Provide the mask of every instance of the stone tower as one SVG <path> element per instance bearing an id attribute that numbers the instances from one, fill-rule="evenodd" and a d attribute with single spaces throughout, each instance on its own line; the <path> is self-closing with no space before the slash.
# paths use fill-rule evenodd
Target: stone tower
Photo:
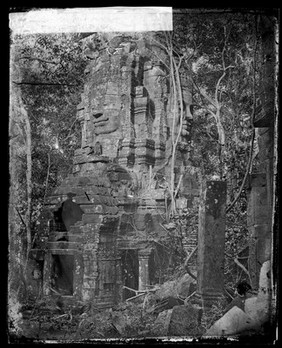
<path id="1" fill-rule="evenodd" d="M 150 33 L 121 35 L 109 33 L 101 35 L 98 42 L 97 35 L 90 35 L 84 39 L 84 53 L 90 61 L 85 71 L 85 83 L 81 101 L 78 107 L 78 118 L 81 125 L 81 148 L 75 151 L 73 171 L 49 197 L 46 206 L 50 231 L 44 263 L 43 292 L 48 295 L 54 291 L 58 292 L 67 300 L 91 301 L 101 307 L 109 307 L 123 299 L 134 296 L 134 292 L 129 289 L 143 290 L 156 282 L 161 282 L 161 267 L 160 257 L 165 260 L 164 251 L 159 249 L 155 241 L 165 233 L 161 225 L 165 219 L 169 196 L 165 184 L 171 152 L 172 114 L 170 110 L 171 95 L 167 53 L 157 43 L 155 36 Z M 182 81 L 183 89 L 183 99 L 186 120 L 176 154 L 175 176 L 177 180 L 188 156 L 189 146 L 189 125 L 192 120 L 191 110 L 192 96 L 189 80 L 186 76 Z M 185 187 L 180 186 L 179 197 L 185 197 Z"/>

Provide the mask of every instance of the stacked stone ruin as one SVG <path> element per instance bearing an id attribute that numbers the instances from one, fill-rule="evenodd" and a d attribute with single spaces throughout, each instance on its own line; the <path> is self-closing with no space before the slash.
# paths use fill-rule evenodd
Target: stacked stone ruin
<path id="1" fill-rule="evenodd" d="M 90 61 L 85 71 L 85 82 L 84 89 L 78 109 L 78 119 L 81 125 L 81 148 L 75 151 L 73 171 L 49 197 L 46 202 L 46 210 L 49 217 L 50 231 L 44 258 L 43 293 L 47 295 L 56 292 L 68 300 L 90 301 L 100 307 L 109 307 L 127 298 L 136 295 L 130 289 L 141 291 L 148 288 L 161 279 L 157 277 L 167 261 L 163 250 L 157 250 L 158 245 L 155 241 L 167 232 L 162 227 L 167 209 L 168 192 L 163 180 L 169 177 L 170 170 L 169 163 L 171 151 L 172 114 L 170 110 L 170 90 L 169 73 L 166 67 L 168 55 L 156 42 L 154 35 L 147 33 L 140 35 L 129 35 L 103 34 L 103 39 L 97 47 L 96 35 L 90 35 L 84 39 L 85 48 L 84 53 Z M 175 181 L 183 173 L 189 153 L 189 129 L 184 129 L 177 149 L 175 167 Z M 83 212 L 66 232 L 61 212 L 68 197 Z M 188 77 L 183 78 L 183 95 L 186 120 L 185 124 L 191 124 L 192 117 L 190 106 L 192 102 L 191 88 Z M 191 178 L 184 173 L 183 180 L 186 185 L 180 185 L 179 197 L 185 200 L 189 195 L 197 193 L 197 188 L 187 184 Z M 72 271 L 68 279 L 63 279 L 55 268 L 60 266 L 60 273 L 64 272 L 64 268 L 71 267 Z M 62 280 L 71 283 L 71 287 L 64 285 Z M 160 263 L 159 255 L 163 255 Z M 104 46 L 101 42 L 108 42 Z"/>
<path id="2" fill-rule="evenodd" d="M 77 116 L 81 126 L 81 148 L 75 152 L 72 172 L 46 200 L 45 221 L 50 226 L 46 250 L 34 249 L 30 254 L 43 265 L 43 295 L 58 294 L 66 301 L 91 301 L 95 306 L 110 307 L 141 292 L 162 281 L 161 275 L 167 264 L 166 250 L 160 247 L 159 240 L 169 231 L 163 227 L 167 215 L 170 196 L 166 182 L 170 182 L 173 118 L 167 53 L 157 42 L 156 34 L 148 33 L 123 35 L 104 33 L 98 43 L 96 35 L 89 35 L 84 40 L 84 53 L 89 60 L 84 79 L 85 83 Z M 272 234 L 273 214 L 273 176 L 275 167 L 274 134 L 275 111 L 274 106 L 274 93 L 268 86 L 274 86 L 274 59 L 266 61 L 263 71 L 265 78 L 260 88 L 260 98 L 263 102 L 256 111 L 254 122 L 257 131 L 259 150 L 257 158 L 259 164 L 249 176 L 248 222 L 249 236 L 249 270 L 253 287 L 257 289 L 260 266 L 271 258 L 273 238 Z M 202 184 L 202 196 L 199 213 L 199 235 L 183 236 L 183 245 L 188 255 L 198 244 L 197 277 L 197 296 L 204 306 L 214 303 L 224 292 L 224 259 L 226 195 L 226 182 L 210 181 Z M 185 120 L 177 148 L 174 168 L 176 188 L 181 177 L 177 200 L 178 207 L 189 206 L 194 196 L 199 194 L 199 188 L 189 170 L 190 135 L 192 92 L 188 71 L 181 72 Z M 264 46 L 264 56 L 271 56 L 273 49 L 268 44 L 274 33 L 271 25 L 265 29 Z"/>

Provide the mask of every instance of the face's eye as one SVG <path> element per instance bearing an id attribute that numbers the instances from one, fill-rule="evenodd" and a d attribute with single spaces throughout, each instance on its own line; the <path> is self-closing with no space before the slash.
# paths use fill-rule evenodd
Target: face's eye
<path id="1" fill-rule="evenodd" d="M 97 113 L 93 115 L 94 117 L 94 118 L 98 119 L 99 118 L 104 114 L 101 113 Z"/>

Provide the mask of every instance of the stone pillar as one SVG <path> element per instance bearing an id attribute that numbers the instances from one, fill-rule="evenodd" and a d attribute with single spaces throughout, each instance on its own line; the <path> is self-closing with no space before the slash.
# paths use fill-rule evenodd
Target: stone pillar
<path id="1" fill-rule="evenodd" d="M 139 275 L 138 284 L 139 282 L 138 290 L 145 290 L 149 284 L 150 283 L 149 276 L 149 258 L 151 253 L 151 249 L 144 249 L 138 251 L 139 271 Z"/>
<path id="2" fill-rule="evenodd" d="M 201 298 L 203 306 L 208 308 L 216 301 L 220 298 L 223 293 L 224 287 L 224 257 L 225 235 L 225 216 L 227 187 L 226 182 L 220 181 L 207 181 L 202 188 L 202 198 L 199 213 L 198 249 L 197 282 L 197 295 Z"/>
<path id="3" fill-rule="evenodd" d="M 123 287 L 122 270 L 121 252 L 119 249 L 116 253 L 116 258 L 115 275 L 116 279 L 115 288 L 115 303 L 120 303 L 122 300 Z"/>
<path id="4" fill-rule="evenodd" d="M 251 174 L 250 181 L 251 190 L 248 199 L 247 222 L 250 237 L 249 246 L 249 271 L 251 275 L 252 285 L 253 288 L 258 289 L 259 281 L 259 274 L 261 266 L 264 262 L 270 259 L 271 255 L 271 218 L 272 208 L 267 199 L 268 189 L 266 181 L 266 173 L 258 173 L 256 174 Z"/>
<path id="5" fill-rule="evenodd" d="M 43 272 L 43 283 L 42 287 L 43 291 L 43 295 L 50 295 L 51 291 L 50 289 L 51 279 L 52 258 L 50 251 L 46 251 L 48 252 L 45 255 L 44 265 Z"/>
<path id="6" fill-rule="evenodd" d="M 258 289 L 259 285 L 259 274 L 262 264 L 266 261 L 272 259 L 272 244 L 277 230 L 273 230 L 274 224 L 274 215 L 273 207 L 275 190 L 277 190 L 274 174 L 277 169 L 275 143 L 277 136 L 276 122 L 278 115 L 277 105 L 276 100 L 278 75 L 275 66 L 277 62 L 277 58 L 275 38 L 276 34 L 277 22 L 272 16 L 260 16 L 258 23 L 258 28 L 262 41 L 262 64 L 260 68 L 260 75 L 258 93 L 258 101 L 253 124 L 256 129 L 258 152 L 256 158 L 256 163 L 253 168 L 253 172 L 250 176 L 250 192 L 248 202 L 248 210 L 247 221 L 250 239 L 249 250 L 249 271 L 251 275 L 253 288 Z M 277 257 L 273 254 L 273 258 Z"/>
<path id="7" fill-rule="evenodd" d="M 148 120 L 147 114 L 148 98 L 145 94 L 145 88 L 142 86 L 136 86 L 135 89 L 134 110 L 134 121 L 136 136 L 136 138 L 141 139 L 145 139 L 149 137 Z"/>
<path id="8" fill-rule="evenodd" d="M 134 165 L 135 159 L 135 138 L 130 138 L 132 139 L 124 139 L 121 141 L 120 148 L 118 156 L 118 161 L 119 165 L 124 166 L 132 167 Z"/>

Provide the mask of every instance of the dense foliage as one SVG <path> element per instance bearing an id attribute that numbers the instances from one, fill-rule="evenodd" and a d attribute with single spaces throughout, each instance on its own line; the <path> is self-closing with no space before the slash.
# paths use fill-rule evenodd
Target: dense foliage
<path id="1" fill-rule="evenodd" d="M 77 34 L 68 34 L 39 35 L 18 36 L 13 37 L 12 45 L 16 48 L 17 54 L 15 59 L 21 73 L 19 81 L 11 81 L 20 86 L 22 100 L 29 117 L 31 132 L 32 180 L 32 192 L 31 223 L 33 234 L 46 196 L 52 188 L 56 187 L 71 170 L 74 150 L 80 146 L 80 127 L 76 118 L 76 108 L 80 101 L 80 93 L 83 87 L 83 79 L 86 62 L 82 57 L 81 36 Z M 25 182 L 24 172 L 25 160 L 24 156 L 20 159 L 23 163 L 22 183 Z M 20 211 L 25 207 L 19 207 Z"/>
<path id="2" fill-rule="evenodd" d="M 170 38 L 175 60 L 179 63 L 179 72 L 188 71 L 192 80 L 193 92 L 193 123 L 191 143 L 191 151 L 189 155 L 188 162 L 198 174 L 198 182 L 207 179 L 222 179 L 227 181 L 227 199 L 228 211 L 226 223 L 226 243 L 225 247 L 226 255 L 225 262 L 226 286 L 234 289 L 234 284 L 242 278 L 249 279 L 246 247 L 248 243 L 247 216 L 247 201 L 246 178 L 251 169 L 254 155 L 255 139 L 253 124 L 254 111 L 257 102 L 257 91 L 260 75 L 261 39 L 257 32 L 256 16 L 247 14 L 226 14 L 221 16 L 204 13 L 185 14 L 179 13 L 174 15 L 174 30 Z M 197 227 L 197 209 L 176 216 L 178 226 L 175 230 L 175 235 L 179 235 L 179 228 L 187 232 Z M 187 224 L 189 220 L 194 222 L 192 227 Z M 183 220 L 187 226 L 183 227 Z"/>

